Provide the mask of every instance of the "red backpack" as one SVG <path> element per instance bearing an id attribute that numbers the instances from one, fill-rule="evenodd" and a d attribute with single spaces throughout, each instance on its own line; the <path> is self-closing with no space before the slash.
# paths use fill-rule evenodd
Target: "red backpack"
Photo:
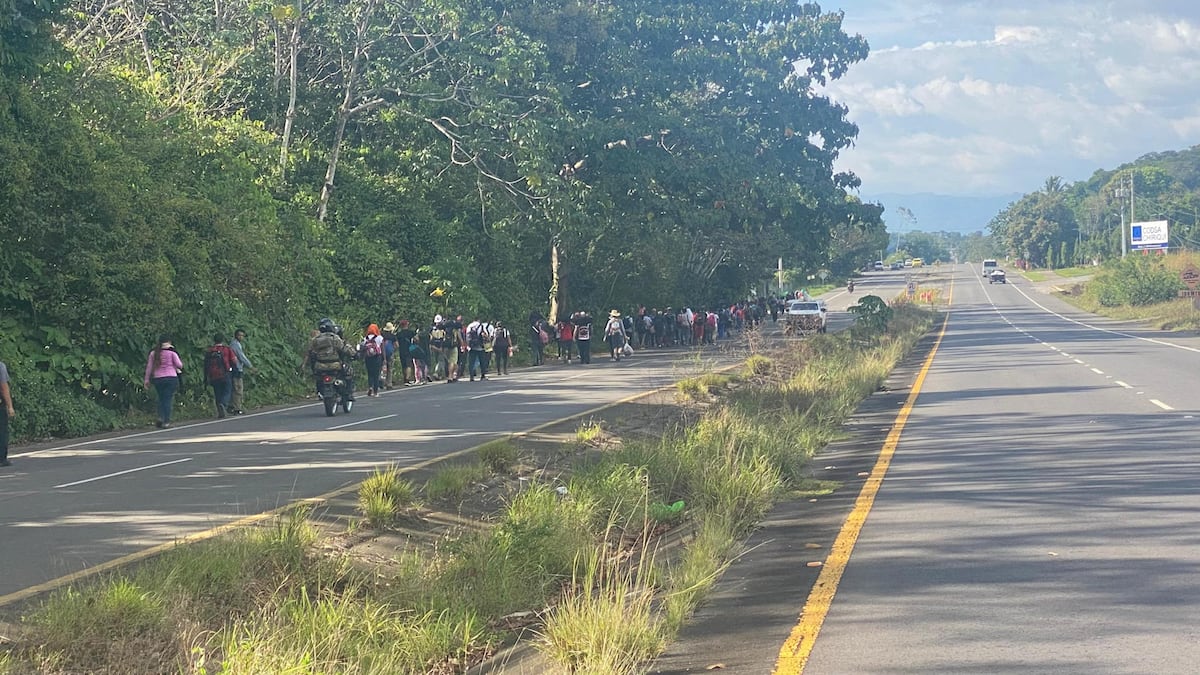
<path id="1" fill-rule="evenodd" d="M 204 366 L 207 382 L 212 383 L 224 381 L 228 376 L 230 371 L 229 362 L 227 355 L 229 348 L 223 345 L 218 345 L 209 348 L 205 355 Z"/>

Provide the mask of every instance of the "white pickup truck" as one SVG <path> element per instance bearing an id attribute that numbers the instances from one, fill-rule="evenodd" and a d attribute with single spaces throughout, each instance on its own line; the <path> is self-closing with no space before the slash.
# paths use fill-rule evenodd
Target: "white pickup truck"
<path id="1" fill-rule="evenodd" d="M 825 334 L 827 327 L 827 308 L 823 300 L 802 300 L 794 300 L 789 303 L 785 313 L 785 334 L 806 333 L 816 332 Z"/>

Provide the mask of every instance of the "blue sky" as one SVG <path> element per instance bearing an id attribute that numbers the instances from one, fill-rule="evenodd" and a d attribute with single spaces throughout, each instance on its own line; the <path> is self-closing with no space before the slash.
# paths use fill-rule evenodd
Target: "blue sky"
<path id="1" fill-rule="evenodd" d="M 1087 178 L 1097 168 L 1111 168 L 1150 152 L 1182 149 L 1200 143 L 1200 0 L 1109 1 L 1064 0 L 1049 2 L 1026 0 L 959 1 L 947 0 L 845 0 L 821 3 L 825 11 L 845 11 L 844 29 L 867 37 L 872 54 L 824 91 L 847 106 L 861 130 L 855 146 L 844 151 L 837 168 L 855 172 L 863 181 L 863 194 L 931 192 L 952 195 L 991 195 L 1029 192 L 1039 188 L 1047 176 L 1058 175 L 1070 182 Z"/>

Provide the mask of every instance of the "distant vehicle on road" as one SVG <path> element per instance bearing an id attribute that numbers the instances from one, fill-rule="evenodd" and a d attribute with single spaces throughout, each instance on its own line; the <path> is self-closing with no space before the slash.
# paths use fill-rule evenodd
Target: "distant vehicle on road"
<path id="1" fill-rule="evenodd" d="M 904 266 L 902 261 L 895 261 L 890 264 L 890 270 L 901 270 Z"/>
<path id="2" fill-rule="evenodd" d="M 908 258 L 904 260 L 903 265 L 906 269 L 912 267 L 912 258 Z"/>
<path id="3" fill-rule="evenodd" d="M 989 284 L 999 283 L 1006 284 L 1006 275 L 1005 271 L 997 268 L 990 272 L 988 276 Z"/>
<path id="4" fill-rule="evenodd" d="M 913 258 L 911 262 L 911 267 L 916 268 L 923 267 L 924 263 L 922 258 Z"/>
<path id="5" fill-rule="evenodd" d="M 884 265 L 883 261 L 875 261 L 873 267 L 874 271 L 884 271 Z"/>
<path id="6" fill-rule="evenodd" d="M 985 278 L 988 277 L 991 272 L 997 268 L 998 264 L 995 259 L 985 259 L 982 264 L 982 274 Z"/>

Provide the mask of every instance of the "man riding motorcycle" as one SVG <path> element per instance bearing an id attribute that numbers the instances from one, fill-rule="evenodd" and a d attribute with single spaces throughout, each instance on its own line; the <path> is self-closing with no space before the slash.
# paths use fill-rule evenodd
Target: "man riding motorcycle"
<path id="1" fill-rule="evenodd" d="M 849 293 L 853 293 L 855 288 L 855 283 L 853 280 L 849 280 L 848 285 L 848 291 Z"/>
<path id="2" fill-rule="evenodd" d="M 353 401 L 354 386 L 349 362 L 357 356 L 355 348 L 346 343 L 338 334 L 338 330 L 332 319 L 324 318 L 317 323 L 318 333 L 310 340 L 305 363 L 310 368 L 318 389 L 324 375 L 333 374 L 344 380 L 348 392 L 347 400 Z"/>

